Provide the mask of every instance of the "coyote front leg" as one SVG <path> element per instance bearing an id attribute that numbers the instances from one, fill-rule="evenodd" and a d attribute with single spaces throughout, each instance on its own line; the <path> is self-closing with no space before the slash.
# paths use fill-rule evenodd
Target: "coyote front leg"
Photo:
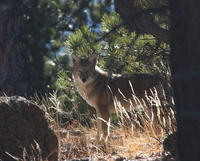
<path id="1" fill-rule="evenodd" d="M 97 138 L 98 140 L 101 139 L 102 136 L 101 136 L 103 133 L 103 137 L 106 138 L 108 134 L 108 124 L 109 116 L 109 112 L 107 108 L 103 106 L 99 106 L 101 107 L 97 108 Z"/>

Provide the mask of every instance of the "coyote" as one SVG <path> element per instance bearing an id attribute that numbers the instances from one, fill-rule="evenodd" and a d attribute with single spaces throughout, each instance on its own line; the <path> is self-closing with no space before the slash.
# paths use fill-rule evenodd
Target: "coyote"
<path id="1" fill-rule="evenodd" d="M 77 55 L 73 54 L 71 55 L 72 61 L 73 75 L 74 83 L 78 91 L 85 101 L 90 105 L 96 109 L 97 115 L 97 136 L 98 140 L 103 134 L 104 137 L 107 136 L 107 123 L 109 119 L 110 114 L 115 112 L 115 99 L 120 102 L 120 103 L 126 110 L 130 110 L 130 99 L 131 101 L 131 106 L 136 107 L 140 101 L 143 104 L 147 104 L 147 100 L 146 96 L 152 95 L 152 89 L 156 88 L 158 92 L 158 96 L 163 98 L 161 100 L 165 99 L 163 95 L 164 95 L 162 88 L 161 89 L 162 83 L 162 79 L 159 75 L 145 74 L 132 74 L 130 75 L 110 74 L 101 70 L 97 65 L 98 55 L 94 54 L 91 56 L 84 59 L 79 58 Z M 138 99 L 133 99 L 133 93 L 137 98 Z"/>

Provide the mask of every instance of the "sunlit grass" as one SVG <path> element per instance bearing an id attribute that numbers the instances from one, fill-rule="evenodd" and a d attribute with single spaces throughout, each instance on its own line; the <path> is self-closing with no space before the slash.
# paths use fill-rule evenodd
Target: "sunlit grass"
<path id="1" fill-rule="evenodd" d="M 132 110 L 129 114 L 116 102 L 117 115 L 118 121 L 114 123 L 111 121 L 109 128 L 110 133 L 109 138 L 106 142 L 106 147 L 103 143 L 99 145 L 96 140 L 96 135 L 97 131 L 96 124 L 96 120 L 91 116 L 91 123 L 93 126 L 89 127 L 81 124 L 79 120 L 73 118 L 67 113 L 61 110 L 59 106 L 59 100 L 57 100 L 56 92 L 49 97 L 43 99 L 40 103 L 42 108 L 45 112 L 50 126 L 55 132 L 58 138 L 59 142 L 59 160 L 67 160 L 71 159 L 80 158 L 90 157 L 97 160 L 101 158 L 105 160 L 114 160 L 121 157 L 128 158 L 143 158 L 151 156 L 161 155 L 164 151 L 163 150 L 162 143 L 165 137 L 170 134 L 176 131 L 176 126 L 175 113 L 173 105 L 164 107 L 161 107 L 160 100 L 159 102 L 158 97 L 155 93 L 154 97 L 147 99 L 152 103 L 152 108 L 146 109 L 148 108 L 141 105 L 139 110 Z M 65 115 L 71 123 L 66 126 L 67 127 L 62 127 L 59 119 L 60 114 Z"/>

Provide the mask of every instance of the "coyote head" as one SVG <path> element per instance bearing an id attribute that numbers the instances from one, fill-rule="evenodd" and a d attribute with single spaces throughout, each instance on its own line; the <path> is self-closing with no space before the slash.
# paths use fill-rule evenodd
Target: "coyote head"
<path id="1" fill-rule="evenodd" d="M 83 83 L 85 83 L 89 81 L 90 80 L 94 79 L 96 74 L 95 67 L 97 63 L 98 58 L 98 54 L 97 56 L 96 54 L 91 56 L 84 59 L 79 58 L 77 55 L 73 54 L 71 56 L 72 60 L 73 74 L 74 78 L 77 79 Z"/>

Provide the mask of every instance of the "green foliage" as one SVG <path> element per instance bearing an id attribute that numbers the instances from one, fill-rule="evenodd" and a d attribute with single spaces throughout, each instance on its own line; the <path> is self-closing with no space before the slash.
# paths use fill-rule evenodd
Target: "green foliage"
<path id="1" fill-rule="evenodd" d="M 156 66 L 160 63 L 156 60 L 160 60 L 162 57 L 161 55 L 157 54 L 159 47 L 162 51 L 162 49 L 160 45 L 164 46 L 157 41 L 152 35 L 138 35 L 134 32 L 130 33 L 124 26 L 120 26 L 120 27 L 113 31 L 112 30 L 117 26 L 121 24 L 121 20 L 118 14 L 111 12 L 111 13 L 103 15 L 102 20 L 101 32 L 96 32 L 91 30 L 88 26 L 84 26 L 76 31 L 75 33 L 69 36 L 65 44 L 67 46 L 68 50 L 77 54 L 85 57 L 94 53 L 100 53 L 104 57 L 103 61 L 101 58 L 99 65 L 106 70 L 109 70 L 109 72 L 118 73 L 126 73 L 126 74 L 134 72 L 147 72 L 145 73 L 154 72 L 159 72 L 160 69 Z M 109 33 L 102 42 L 97 41 L 98 38 L 103 35 Z"/>
<path id="2" fill-rule="evenodd" d="M 68 47 L 70 51 L 76 51 L 77 54 L 82 56 L 86 56 L 94 52 L 99 52 L 100 50 L 100 44 L 98 44 L 94 41 L 97 39 L 98 35 L 98 34 L 92 31 L 91 30 L 88 26 L 84 26 L 80 28 L 82 29 L 78 29 L 73 35 L 69 35 L 66 43 L 67 49 Z"/>
<path id="3" fill-rule="evenodd" d="M 71 81 L 72 83 L 72 80 L 67 74 L 64 70 L 62 70 L 57 73 L 57 77 L 58 79 L 56 81 L 56 89 L 57 89 L 59 93 L 58 98 L 61 102 L 61 105 L 60 105 L 63 109 L 64 110 L 69 110 L 69 109 L 72 110 L 73 104 L 73 103 L 75 100 L 75 91 L 72 86 Z M 64 109 L 64 108 L 68 108 L 68 109 Z"/>
<path id="4" fill-rule="evenodd" d="M 104 14 L 101 20 L 102 20 L 102 26 L 101 28 L 102 32 L 108 32 L 115 27 L 121 23 L 121 20 L 119 15 L 114 12 L 113 12 L 109 14 Z"/>

